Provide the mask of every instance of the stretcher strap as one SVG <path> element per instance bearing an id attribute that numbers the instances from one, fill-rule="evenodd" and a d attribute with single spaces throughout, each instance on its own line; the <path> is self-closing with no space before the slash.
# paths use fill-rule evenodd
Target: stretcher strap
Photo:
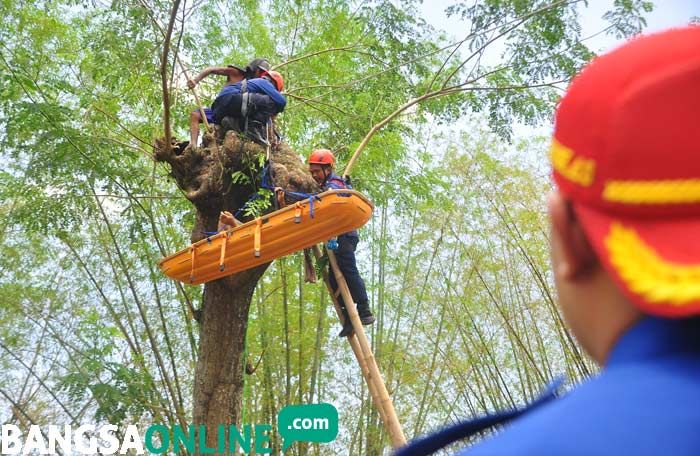
<path id="1" fill-rule="evenodd" d="M 296 201 L 295 206 L 294 223 L 298 223 L 297 224 L 301 222 L 302 211 L 303 207 L 301 203 Z"/>
<path id="2" fill-rule="evenodd" d="M 297 199 L 307 199 L 308 197 L 310 210 L 309 213 L 311 218 L 314 219 L 314 200 L 321 201 L 321 198 L 316 195 L 312 194 L 296 192 L 282 190 L 286 196 L 290 196 Z"/>
<path id="3" fill-rule="evenodd" d="M 224 272 L 225 266 L 224 262 L 225 258 L 226 250 L 228 240 L 230 236 L 229 232 L 226 231 L 222 236 L 222 241 L 220 257 L 219 266 L 219 270 Z"/>
<path id="4" fill-rule="evenodd" d="M 254 257 L 260 257 L 261 253 L 261 236 L 262 218 L 257 218 L 256 221 L 256 225 L 254 235 Z"/>
<path id="5" fill-rule="evenodd" d="M 193 245 L 190 247 L 191 253 L 191 270 L 189 279 L 191 283 L 194 282 L 194 275 L 195 263 L 196 251 L 196 247 L 197 246 Z"/>

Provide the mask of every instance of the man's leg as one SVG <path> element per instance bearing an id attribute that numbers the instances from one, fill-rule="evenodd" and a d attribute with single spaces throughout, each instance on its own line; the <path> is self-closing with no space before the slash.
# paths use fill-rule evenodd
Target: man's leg
<path id="1" fill-rule="evenodd" d="M 247 134 L 249 138 L 262 145 L 268 145 L 270 139 L 268 136 L 268 124 L 269 120 L 276 112 L 276 106 L 271 97 L 265 94 L 255 93 L 251 93 L 249 97 L 248 114 L 248 129 Z"/>
<path id="2" fill-rule="evenodd" d="M 341 331 L 338 335 L 338 337 L 346 337 L 352 334 L 353 329 L 343 298 L 339 294 L 336 298 L 340 306 L 341 311 L 344 318 L 343 326 Z M 334 274 L 332 270 L 329 270 L 329 281 L 331 286 L 332 292 L 335 295 L 338 289 L 338 285 Z M 336 260 L 338 258 L 336 252 Z"/>
<path id="3" fill-rule="evenodd" d="M 191 112 L 190 117 L 190 145 L 196 148 L 199 134 L 199 125 L 202 121 L 202 118 L 199 109 L 198 109 Z"/>
<path id="4" fill-rule="evenodd" d="M 336 252 L 336 258 L 340 269 L 347 283 L 354 302 L 357 304 L 357 309 L 361 320 L 364 325 L 368 325 L 374 323 L 375 319 L 369 307 L 369 300 L 364 281 L 360 275 L 356 262 L 355 252 L 359 239 L 353 236 L 351 237 L 342 235 L 338 237 L 339 246 Z"/>

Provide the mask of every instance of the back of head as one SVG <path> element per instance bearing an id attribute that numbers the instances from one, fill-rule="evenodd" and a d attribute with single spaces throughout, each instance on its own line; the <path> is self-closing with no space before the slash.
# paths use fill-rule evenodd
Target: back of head
<path id="1" fill-rule="evenodd" d="M 246 76 L 247 79 L 258 77 L 260 77 L 262 73 L 270 70 L 271 66 L 268 60 L 263 58 L 257 58 L 252 60 L 245 68 Z"/>
<path id="2" fill-rule="evenodd" d="M 603 267 L 628 299 L 645 314 L 669 317 L 682 317 L 700 314 L 700 124 L 700 27 L 691 26 L 635 38 L 611 52 L 593 60 L 571 83 L 557 110 L 551 154 L 553 175 L 560 192 L 570 201 L 587 237 Z"/>

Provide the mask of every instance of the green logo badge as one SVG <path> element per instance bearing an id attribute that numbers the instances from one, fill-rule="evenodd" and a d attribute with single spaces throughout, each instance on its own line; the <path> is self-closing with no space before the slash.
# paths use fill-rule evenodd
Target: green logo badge
<path id="1" fill-rule="evenodd" d="M 327 443 L 333 441 L 337 437 L 338 431 L 338 413 L 336 409 L 333 405 L 326 403 L 316 404 L 286 406 L 278 413 L 278 430 L 283 438 L 283 451 L 290 447 L 295 441 L 301 441 L 321 443 Z"/>

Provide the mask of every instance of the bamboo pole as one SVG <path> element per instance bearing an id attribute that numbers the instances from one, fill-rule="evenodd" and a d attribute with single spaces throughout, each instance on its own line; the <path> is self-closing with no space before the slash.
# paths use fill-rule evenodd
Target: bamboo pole
<path id="1" fill-rule="evenodd" d="M 354 333 L 348 339 L 354 354 L 359 364 L 364 378 L 369 390 L 370 394 L 383 422 L 386 422 L 386 415 L 381 403 L 378 391 L 374 383 L 370 381 L 371 377 L 369 368 L 363 356 L 359 342 Z M 322 276 L 326 285 L 333 303 L 337 315 L 342 325 L 344 325 L 344 317 L 337 297 L 333 292 L 329 279 L 328 271 L 324 269 L 322 272 Z M 321 258 L 322 254 L 318 246 L 313 246 L 314 257 L 318 260 Z"/>
<path id="2" fill-rule="evenodd" d="M 391 399 L 389 395 L 366 336 L 354 302 L 351 296 L 346 282 L 337 264 L 334 252 L 329 249 L 328 254 L 330 266 L 333 272 L 348 314 L 352 323 L 356 338 L 361 350 L 361 355 L 358 360 L 362 358 L 368 368 L 368 376 L 365 377 L 368 385 L 373 384 L 379 400 L 373 399 L 379 410 L 384 409 L 383 421 L 395 449 L 406 445 L 406 438 L 399 422 Z"/>
<path id="3" fill-rule="evenodd" d="M 194 97 L 202 118 L 204 124 L 207 131 L 210 132 L 212 131 L 211 127 L 208 121 L 202 104 L 194 87 L 190 89 Z M 179 58 L 177 60 L 182 70 L 187 81 L 191 80 L 190 79 L 189 75 L 187 70 Z M 191 146 L 195 147 L 196 145 Z"/>

